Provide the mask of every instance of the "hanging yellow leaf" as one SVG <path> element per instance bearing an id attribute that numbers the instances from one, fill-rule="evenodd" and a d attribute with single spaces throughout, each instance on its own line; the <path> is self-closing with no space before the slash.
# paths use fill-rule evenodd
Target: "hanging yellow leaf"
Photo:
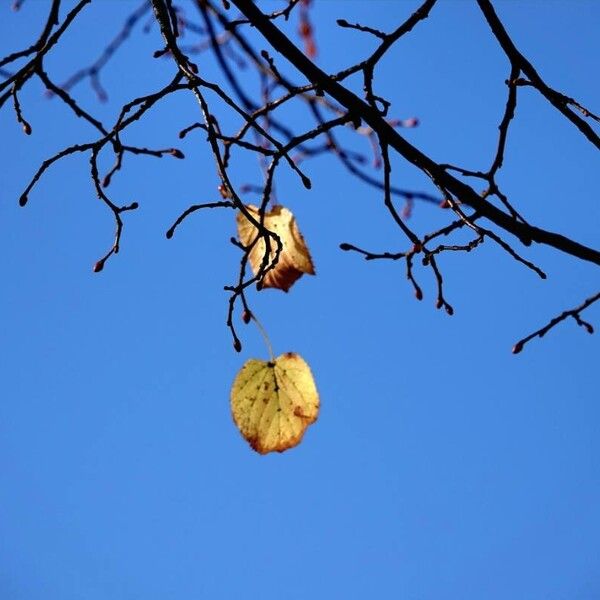
<path id="1" fill-rule="evenodd" d="M 275 451 L 282 452 L 299 444 L 307 427 L 317 420 L 319 409 L 319 397 L 313 377 L 308 364 L 296 353 L 289 352 L 281 355 L 272 362 L 251 359 L 246 362 L 235 378 L 231 392 L 231 408 L 234 422 L 244 437 L 257 452 L 264 454 Z"/>
<path id="2" fill-rule="evenodd" d="M 269 212 L 265 213 L 264 220 L 264 226 L 269 230 L 277 234 L 281 240 L 283 246 L 276 266 L 265 274 L 262 283 L 263 287 L 270 287 L 280 289 L 287 292 L 296 280 L 301 277 L 303 273 L 314 275 L 315 271 L 308 248 L 297 226 L 295 217 L 292 212 L 283 206 L 277 205 Z M 239 211 L 237 217 L 238 232 L 241 243 L 248 247 L 255 240 L 258 234 L 258 229 Z M 255 244 L 249 254 L 249 261 L 254 274 L 258 273 L 264 257 L 266 249 L 265 239 L 261 237 Z M 256 221 L 260 221 L 259 209 L 253 205 L 247 205 L 246 208 Z M 276 251 L 276 242 L 272 240 L 269 261 L 273 261 Z"/>

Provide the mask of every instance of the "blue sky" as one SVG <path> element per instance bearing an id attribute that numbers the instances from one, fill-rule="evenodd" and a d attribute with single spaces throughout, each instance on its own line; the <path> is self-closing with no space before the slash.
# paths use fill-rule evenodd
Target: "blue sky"
<path id="1" fill-rule="evenodd" d="M 239 321 L 244 349 L 236 355 L 225 325 L 227 297 L 222 288 L 236 277 L 239 254 L 227 239 L 236 232 L 232 213 L 195 214 L 169 242 L 163 232 L 188 204 L 217 200 L 215 167 L 200 134 L 179 142 L 177 132 L 199 118 L 193 100 L 184 93 L 164 103 L 128 134 L 132 144 L 182 148 L 187 160 L 129 158 L 109 189 L 118 204 L 139 200 L 141 208 L 127 217 L 121 252 L 97 275 L 91 267 L 112 243 L 113 220 L 91 190 L 87 157 L 73 156 L 49 170 L 21 209 L 17 198 L 42 160 L 68 144 L 93 140 L 94 132 L 32 82 L 21 92 L 21 102 L 34 134 L 24 136 L 9 105 L 0 112 L 0 277 L 3 283 L 0 299 L 0 597 L 9 600 L 356 598 L 586 600 L 600 597 L 600 415 L 597 370 L 600 342 L 569 321 L 513 357 L 512 343 L 599 288 L 598 269 L 539 247 L 524 251 L 550 274 L 543 282 L 488 242 L 472 254 L 439 257 L 454 317 L 435 309 L 435 287 L 428 271 L 417 271 L 426 299 L 416 302 L 400 264 L 367 262 L 338 250 L 340 241 L 379 250 L 404 250 L 406 243 L 388 219 L 379 193 L 348 177 L 330 156 L 303 163 L 314 184 L 310 193 L 282 166 L 277 183 L 278 199 L 295 211 L 315 261 L 318 276 L 300 280 L 288 295 L 269 290 L 251 295 L 252 306 L 268 330 L 276 353 L 295 350 L 311 364 L 321 397 L 321 416 L 299 447 L 281 455 L 259 456 L 248 447 L 231 421 L 228 392 L 236 372 L 247 358 L 268 356 L 258 330 Z M 473 2 L 442 0 L 428 19 L 389 53 L 376 80 L 377 90 L 392 100 L 394 116 L 420 118 L 420 126 L 404 134 L 436 160 L 485 169 L 493 154 L 509 67 Z M 598 248 L 600 216 L 597 194 L 598 155 L 576 130 L 531 90 L 523 89 L 499 181 L 529 220 Z M 513 39 L 550 84 L 599 111 L 598 40 L 600 5 L 590 0 L 495 3 Z M 321 66 L 336 70 L 369 53 L 374 40 L 334 25 L 339 17 L 388 29 L 412 12 L 416 2 L 315 0 L 314 16 Z M 100 105 L 85 81 L 72 91 L 82 104 L 110 124 L 125 101 L 163 85 L 173 72 L 170 63 L 150 58 L 161 43 L 156 29 L 145 35 L 139 30 L 102 75 L 111 100 Z M 94 59 L 136 4 L 123 0 L 94 1 L 45 66 L 58 82 L 77 67 Z M 25 46 L 39 30 L 48 2 L 28 0 L 19 14 L 0 7 L 0 55 Z M 417 205 L 410 223 L 421 233 L 448 217 L 433 206 Z M 422 176 L 396 159 L 394 183 L 431 192 Z M 260 181 L 256 163 L 242 161 L 235 172 L 238 183 Z M 218 77 L 211 57 L 197 58 L 203 74 Z M 586 316 L 600 327 L 600 310 L 595 306 Z M 299 110 L 292 123 L 300 130 L 304 113 Z"/>

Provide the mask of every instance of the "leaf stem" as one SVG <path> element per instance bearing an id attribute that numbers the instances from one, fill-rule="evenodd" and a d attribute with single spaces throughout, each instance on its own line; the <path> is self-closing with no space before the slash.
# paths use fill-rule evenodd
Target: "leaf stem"
<path id="1" fill-rule="evenodd" d="M 254 321 L 262 336 L 269 352 L 271 362 L 275 362 L 275 358 L 270 340 L 265 328 L 255 315 L 251 311 L 250 315 L 252 320 Z"/>

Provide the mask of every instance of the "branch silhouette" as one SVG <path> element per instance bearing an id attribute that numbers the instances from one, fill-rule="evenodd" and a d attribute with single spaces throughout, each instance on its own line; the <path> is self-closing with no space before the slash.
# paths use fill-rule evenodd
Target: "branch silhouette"
<path id="1" fill-rule="evenodd" d="M 417 279 L 416 260 L 431 273 L 437 288 L 436 306 L 453 315 L 454 309 L 444 296 L 444 278 L 436 258 L 444 252 L 473 253 L 487 240 L 544 280 L 546 273 L 525 255 L 532 244 L 539 244 L 582 261 L 600 265 L 600 251 L 566 235 L 529 222 L 498 182 L 519 97 L 531 87 L 578 130 L 582 137 L 600 150 L 600 138 L 595 128 L 600 118 L 576 99 L 549 86 L 529 60 L 520 52 L 489 0 L 476 0 L 482 17 L 507 60 L 505 108 L 499 121 L 495 151 L 486 171 L 436 161 L 403 136 L 401 129 L 418 126 L 418 119 L 394 116 L 392 100 L 377 94 L 376 77 L 380 61 L 417 27 L 425 27 L 437 0 L 424 0 L 409 17 L 387 33 L 366 23 L 336 22 L 349 35 L 368 35 L 376 40 L 376 50 L 358 62 L 330 74 L 315 64 L 319 41 L 311 21 L 312 0 L 287 0 L 283 8 L 267 14 L 253 0 L 191 0 L 197 22 L 172 0 L 149 0 L 140 4 L 110 39 L 95 61 L 74 71 L 62 84 L 57 83 L 45 61 L 67 31 L 77 26 L 77 17 L 92 0 L 79 0 L 61 19 L 62 0 L 50 0 L 48 14 L 38 38 L 31 44 L 0 59 L 0 109 L 11 99 L 16 119 L 27 135 L 36 126 L 18 94 L 34 77 L 40 80 L 50 97 L 65 104 L 75 117 L 83 119 L 94 133 L 89 142 L 68 145 L 42 163 L 20 196 L 19 203 L 26 206 L 39 180 L 50 167 L 68 155 L 87 154 L 92 189 L 114 217 L 115 229 L 113 243 L 92 268 L 98 273 L 119 250 L 125 235 L 124 213 L 138 209 L 139 201 L 116 203 L 107 193 L 113 178 L 123 171 L 124 155 L 185 158 L 180 148 L 131 145 L 125 142 L 130 125 L 143 120 L 149 110 L 176 92 L 193 95 L 198 111 L 179 133 L 180 140 L 195 130 L 205 136 L 213 157 L 219 181 L 216 199 L 194 203 L 175 218 L 166 235 L 169 240 L 187 219 L 207 209 L 227 208 L 243 215 L 258 231 L 255 240 L 247 245 L 231 240 L 241 253 L 237 280 L 224 288 L 229 292 L 227 321 L 236 351 L 242 348 L 233 317 L 239 305 L 244 314 L 252 314 L 248 294 L 250 286 L 262 287 L 265 276 L 276 268 L 283 249 L 281 236 L 265 227 L 265 214 L 276 201 L 276 184 L 280 168 L 290 169 L 308 190 L 312 182 L 303 170 L 304 162 L 331 153 L 345 173 L 378 190 L 389 217 L 407 241 L 405 249 L 372 251 L 346 241 L 340 249 L 361 255 L 367 260 L 404 261 L 408 280 L 418 300 L 424 297 Z M 74 94 L 77 84 L 87 78 L 101 101 L 109 98 L 99 78 L 147 17 L 144 33 L 158 27 L 164 45 L 153 53 L 153 59 L 173 61 L 172 79 L 155 91 L 137 97 L 124 104 L 111 127 L 80 105 Z M 582 312 L 600 299 L 600 292 L 549 321 L 547 325 L 516 342 L 514 353 L 570 317 L 591 333 L 594 328 L 580 317 Z M 451 217 L 443 227 L 427 232 L 417 231 L 409 220 L 416 202 L 434 204 Z M 395 155 L 429 178 L 431 190 L 402 189 L 395 183 L 392 166 Z M 233 158 L 247 155 L 257 159 L 263 183 L 236 184 L 229 171 Z M 207 79 L 190 57 L 201 52 L 210 53 L 220 75 L 218 82 Z M 308 108 L 311 122 L 294 122 L 284 116 L 283 110 L 294 103 Z M 254 247 L 264 243 L 264 256 L 256 274 L 248 270 L 248 258 Z M 338 131 L 352 129 L 357 141 L 366 145 L 372 156 L 339 139 Z M 279 24 L 297 19 L 299 41 L 286 36 Z M 259 193 L 258 218 L 241 198 L 250 191 Z M 113 166 L 103 175 L 99 169 L 99 157 L 107 152 L 114 157 Z M 353 92 L 346 80 L 354 75 L 362 77 L 363 95 Z M 237 129 L 226 131 L 221 123 L 225 111 L 237 119 Z M 250 30 L 258 32 L 271 49 L 258 51 Z M 242 67 L 257 77 L 259 92 L 240 73 Z M 468 242 L 447 239 L 461 231 L 471 232 Z M 481 193 L 466 181 L 484 182 L 487 188 Z M 197 37 L 195 44 L 181 44 L 184 35 Z M 277 64 L 280 59 L 287 63 L 285 71 Z"/>

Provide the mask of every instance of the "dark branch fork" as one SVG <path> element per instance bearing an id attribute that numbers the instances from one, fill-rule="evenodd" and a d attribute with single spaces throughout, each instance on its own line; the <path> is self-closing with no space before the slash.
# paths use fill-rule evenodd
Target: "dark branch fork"
<path id="1" fill-rule="evenodd" d="M 516 214 L 506 214 L 477 193 L 467 185 L 449 174 L 448 170 L 437 164 L 409 143 L 388 124 L 384 118 L 387 106 L 378 111 L 376 98 L 372 93 L 371 62 L 356 70 L 363 70 L 365 77 L 365 100 L 363 101 L 332 77 L 328 76 L 298 50 L 290 41 L 270 20 L 265 18 L 257 6 L 249 0 L 231 0 L 234 4 L 275 49 L 282 55 L 312 83 L 317 85 L 357 118 L 365 121 L 378 135 L 383 147 L 392 147 L 404 158 L 427 174 L 437 186 L 445 192 L 447 201 L 456 209 L 459 202 L 471 206 L 479 217 L 484 217 L 500 228 L 514 235 L 527 246 L 534 242 L 545 244 L 584 260 L 600 265 L 600 252 L 554 232 L 550 232 L 526 223 Z M 556 102 L 556 95 L 549 95 L 540 78 L 535 78 L 535 72 L 519 53 L 511 62 L 512 68 L 509 82 L 509 95 L 505 116 L 500 126 L 500 136 L 496 157 L 489 171 L 481 176 L 489 181 L 490 185 L 487 195 L 498 192 L 494 177 L 502 163 L 507 130 L 516 106 L 515 79 L 517 68 L 524 70 L 551 102 Z M 563 107 L 557 106 L 592 142 L 595 138 L 586 123 Z M 423 14 L 427 15 L 435 1 L 428 1 L 413 15 L 411 25 Z M 478 0 L 487 19 L 492 20 L 491 4 L 486 0 Z M 511 251 L 512 255 L 542 275 L 541 271 Z M 394 218 L 412 241 L 412 236 L 401 223 L 396 214 Z M 383 41 L 380 47 L 385 50 L 385 37 L 381 36 Z M 510 252 L 510 247 L 501 241 L 503 247 Z M 499 36 L 497 27 L 493 32 Z"/>
<path id="2" fill-rule="evenodd" d="M 528 83 L 534 87 L 560 112 L 579 129 L 582 134 L 600 150 L 600 138 L 587 122 L 568 107 L 572 105 L 585 116 L 598 120 L 598 117 L 583 107 L 574 100 L 552 89 L 545 83 L 531 63 L 521 54 L 512 41 L 502 23 L 495 12 L 490 0 L 476 0 L 491 30 L 498 41 L 513 67 L 519 69 L 529 79 Z"/>
<path id="3" fill-rule="evenodd" d="M 590 334 L 594 333 L 594 327 L 589 323 L 581 318 L 581 313 L 591 305 L 600 300 L 600 291 L 588 298 L 578 306 L 572 309 L 566 310 L 559 315 L 550 320 L 546 325 L 530 334 L 517 342 L 512 349 L 514 354 L 520 353 L 525 345 L 530 341 L 536 337 L 542 338 L 545 334 L 561 322 L 570 317 L 574 319 L 577 324 L 585 329 Z"/>
<path id="4" fill-rule="evenodd" d="M 246 293 L 251 285 L 261 286 L 264 276 L 276 266 L 283 248 L 281 238 L 264 226 L 267 207 L 273 201 L 278 170 L 282 163 L 293 170 L 307 189 L 312 185 L 299 163 L 324 153 L 332 153 L 352 176 L 381 191 L 383 204 L 409 246 L 400 252 L 372 252 L 348 243 L 341 244 L 341 250 L 356 252 L 368 260 L 404 260 L 406 275 L 418 300 L 424 298 L 414 270 L 415 258 L 431 271 L 437 290 L 436 306 L 451 315 L 454 310 L 444 297 L 443 278 L 437 259 L 444 252 L 472 252 L 488 238 L 511 257 L 545 279 L 545 272 L 521 255 L 502 236 L 509 234 L 526 246 L 538 243 L 600 266 L 600 252 L 560 234 L 542 229 L 528 222 L 500 187 L 497 179 L 503 165 L 509 131 L 516 114 L 519 88 L 533 87 L 580 131 L 587 140 L 600 150 L 600 138 L 590 123 L 600 118 L 571 97 L 549 87 L 511 39 L 489 0 L 477 0 L 478 6 L 509 62 L 506 103 L 498 128 L 497 148 L 486 171 L 436 162 L 406 140 L 397 128 L 415 126 L 416 119 L 402 120 L 388 116 L 393 104 L 376 93 L 375 77 L 379 62 L 396 44 L 429 16 L 437 0 L 426 0 L 402 23 L 389 33 L 364 24 L 338 20 L 338 25 L 353 34 L 371 35 L 378 41 L 375 50 L 363 60 L 334 74 L 324 73 L 310 58 L 314 50 L 308 0 L 288 0 L 283 8 L 267 15 L 251 0 L 223 0 L 223 8 L 213 0 L 191 0 L 201 22 L 195 25 L 172 0 L 147 0 L 132 12 L 95 62 L 78 70 L 62 84 L 57 84 L 44 66 L 44 59 L 90 0 L 79 0 L 60 22 L 61 0 L 51 0 L 48 16 L 36 43 L 0 60 L 0 108 L 11 98 L 17 122 L 28 135 L 32 130 L 19 96 L 23 87 L 34 76 L 76 115 L 86 121 L 100 137 L 89 142 L 68 146 L 42 163 L 19 200 L 25 205 L 34 186 L 49 167 L 70 154 L 89 153 L 90 175 L 96 195 L 110 209 L 115 221 L 114 242 L 93 268 L 100 272 L 109 258 L 119 252 L 124 225 L 123 214 L 139 207 L 136 201 L 121 206 L 109 198 L 106 190 L 115 174 L 122 169 L 125 154 L 185 158 L 179 148 L 146 148 L 125 144 L 122 140 L 129 126 L 143 117 L 151 107 L 173 93 L 183 91 L 194 95 L 201 118 L 179 132 L 182 139 L 194 129 L 203 132 L 214 157 L 221 200 L 193 204 L 179 215 L 167 232 L 168 239 L 189 216 L 203 209 L 226 208 L 241 212 L 256 228 L 258 235 L 248 247 L 233 238 L 231 242 L 242 251 L 236 284 L 224 287 L 229 293 L 227 321 L 237 351 L 242 347 L 233 319 L 238 301 L 246 315 L 251 313 Z M 82 107 L 71 94 L 76 84 L 87 76 L 101 100 L 107 96 L 100 84 L 100 73 L 131 34 L 134 27 L 151 7 L 165 45 L 153 55 L 173 60 L 178 74 L 163 88 L 125 104 L 111 129 Z M 234 155 L 243 152 L 257 156 L 263 174 L 258 219 L 249 211 L 240 196 L 253 185 L 235 186 L 228 170 Z M 419 233 L 406 222 L 415 200 L 438 205 L 456 218 L 447 225 L 431 233 Z M 392 180 L 392 153 L 397 154 L 428 176 L 439 194 L 401 189 Z M 542 336 L 569 316 L 591 333 L 593 327 L 581 318 L 581 312 L 600 299 L 597 293 L 575 308 L 568 310 L 517 343 L 513 351 L 519 352 L 528 341 Z M 256 29 L 279 55 L 288 61 L 307 83 L 297 84 L 279 70 L 275 58 L 265 51 L 258 52 L 244 33 L 250 27 Z M 348 126 L 369 142 L 373 155 L 373 168 L 382 170 L 380 175 L 366 170 L 367 156 L 341 144 L 335 130 Z M 223 85 L 205 79 L 188 56 L 188 52 L 211 51 L 224 79 Z M 306 104 L 313 124 L 299 132 L 280 117 L 282 108 L 295 101 Z M 306 44 L 306 55 L 277 27 L 299 10 L 300 33 Z M 222 131 L 215 108 L 229 110 L 242 121 L 235 133 Z M 240 67 L 250 64 L 258 77 L 261 93 L 257 99 L 239 73 Z M 262 239 L 266 249 L 257 274 L 248 273 L 249 252 Z M 114 165 L 103 177 L 99 174 L 98 157 L 107 147 L 114 155 Z M 359 98 L 344 82 L 355 74 L 362 77 L 364 96 Z M 441 240 L 465 228 L 473 235 L 466 243 L 445 243 Z M 200 43 L 184 46 L 179 42 L 184 33 L 200 35 Z M 480 194 L 463 180 L 480 180 L 487 186 Z M 226 13 L 231 2 L 240 12 L 233 20 Z M 400 211 L 394 202 L 399 198 L 407 204 Z M 25 61 L 22 67 L 15 69 L 15 61 Z"/>

